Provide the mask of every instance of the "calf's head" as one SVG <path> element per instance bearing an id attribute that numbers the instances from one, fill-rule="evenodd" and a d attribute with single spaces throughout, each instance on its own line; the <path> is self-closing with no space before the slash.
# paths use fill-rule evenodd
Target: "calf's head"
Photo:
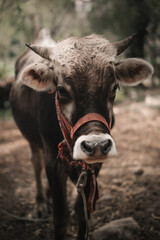
<path id="1" fill-rule="evenodd" d="M 127 85 L 136 85 L 152 75 L 153 70 L 151 65 L 142 59 L 131 58 L 115 63 L 116 56 L 125 50 L 133 40 L 134 36 L 129 37 L 121 42 L 111 43 L 107 40 L 97 35 L 92 35 L 82 38 L 69 38 L 59 43 L 54 47 L 29 45 L 29 48 L 38 54 L 43 58 L 43 61 L 29 66 L 22 71 L 21 78 L 26 85 L 38 91 L 47 91 L 56 89 L 61 110 L 64 116 L 73 127 L 79 119 L 89 113 L 95 113 L 100 115 L 109 125 L 113 116 L 113 103 L 116 95 L 116 91 L 120 84 Z M 114 141 L 110 134 L 109 130 L 106 125 L 99 121 L 89 121 L 78 128 L 73 137 L 73 146 L 72 151 L 73 159 L 78 160 L 83 160 L 88 163 L 101 162 L 105 160 L 108 154 L 115 154 L 116 150 Z"/>

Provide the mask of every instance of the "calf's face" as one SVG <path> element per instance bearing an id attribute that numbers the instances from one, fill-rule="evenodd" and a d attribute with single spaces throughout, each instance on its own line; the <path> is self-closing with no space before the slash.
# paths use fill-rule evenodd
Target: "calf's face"
<path id="1" fill-rule="evenodd" d="M 97 68 L 97 65 L 93 63 L 92 65 L 86 66 L 80 71 L 76 72 L 77 68 L 72 69 L 72 74 L 63 78 L 63 81 L 57 83 L 57 88 L 60 106 L 63 113 L 66 118 L 71 124 L 73 126 L 77 123 L 79 119 L 89 113 L 97 113 L 101 115 L 109 123 L 111 121 L 113 113 L 112 112 L 112 107 L 118 85 L 114 77 L 114 65 L 111 63 L 107 63 L 107 65 Z M 109 152 L 115 155 L 116 151 L 114 141 L 110 135 L 107 127 L 102 123 L 98 121 L 92 121 L 84 124 L 75 132 L 73 140 L 73 159 L 78 160 L 83 160 L 89 163 L 100 161 L 104 160 Z"/>
<path id="2" fill-rule="evenodd" d="M 116 95 L 116 91 L 120 84 L 135 85 L 151 76 L 152 72 L 152 66 L 145 61 L 140 59 L 127 59 L 115 64 L 115 58 L 118 51 L 115 45 L 100 37 L 95 35 L 92 35 L 85 38 L 78 39 L 74 38 L 68 39 L 60 43 L 54 48 L 47 48 L 34 46 L 30 47 L 34 51 L 39 54 L 48 61 L 31 65 L 22 71 L 21 78 L 26 85 L 40 91 L 46 91 L 56 89 L 61 110 L 66 119 L 67 119 L 73 127 L 79 119 L 89 113 L 99 113 L 107 122 L 109 124 L 113 116 L 113 103 Z M 109 130 L 101 121 L 91 121 L 82 125 L 74 134 L 72 154 L 74 160 L 83 160 L 88 163 L 101 162 L 105 161 L 108 154 L 112 155 L 116 154 L 116 149 L 114 141 L 109 132 Z"/>

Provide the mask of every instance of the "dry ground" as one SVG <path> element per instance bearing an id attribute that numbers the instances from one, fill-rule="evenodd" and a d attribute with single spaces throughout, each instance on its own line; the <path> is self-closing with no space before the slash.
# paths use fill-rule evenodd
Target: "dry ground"
<path id="1" fill-rule="evenodd" d="M 155 108 L 156 104 L 150 104 L 150 99 L 146 99 L 146 103 L 133 103 L 127 102 L 122 104 L 116 105 L 115 109 L 116 123 L 112 133 L 117 146 L 118 156 L 113 158 L 108 159 L 101 170 L 98 180 L 101 195 L 106 197 L 97 204 L 97 210 L 93 215 L 90 230 L 92 231 L 102 225 L 112 220 L 130 216 L 134 218 L 138 223 L 140 227 L 140 233 L 139 240 L 160 240 L 160 129 L 160 108 Z M 25 216 L 32 212 L 34 206 L 35 186 L 33 170 L 29 159 L 30 155 L 28 144 L 21 134 L 12 120 L 0 121 L 0 208 L 19 216 Z M 53 239 L 52 221 L 45 223 L 30 223 L 16 220 L 0 212 L 0 240 L 16 240 Z M 70 234 L 68 234 L 68 239 L 75 239 L 75 231 L 74 220 L 70 224 Z M 70 183 L 69 187 L 70 191 L 72 187 Z"/>

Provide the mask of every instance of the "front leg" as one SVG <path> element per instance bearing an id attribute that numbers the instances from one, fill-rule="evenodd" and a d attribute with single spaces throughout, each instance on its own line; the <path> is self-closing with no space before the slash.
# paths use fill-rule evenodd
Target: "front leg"
<path id="1" fill-rule="evenodd" d="M 67 177 L 64 170 L 64 165 L 62 165 L 61 160 L 56 158 L 53 154 L 47 153 L 45 157 L 45 163 L 46 171 L 51 191 L 53 202 L 53 216 L 55 231 L 55 236 L 56 240 L 63 240 L 66 232 L 66 229 L 68 217 L 68 213 L 66 197 L 66 183 Z"/>

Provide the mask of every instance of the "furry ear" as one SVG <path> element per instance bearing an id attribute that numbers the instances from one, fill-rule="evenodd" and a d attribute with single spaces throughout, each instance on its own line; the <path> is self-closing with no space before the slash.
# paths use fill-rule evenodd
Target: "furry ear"
<path id="1" fill-rule="evenodd" d="M 24 69 L 24 70 L 22 73 L 21 78 L 24 84 L 31 88 L 32 88 L 38 91 L 47 91 L 52 90 L 56 87 L 55 86 L 53 79 L 53 73 L 54 75 L 53 69 L 50 68 L 44 64 L 40 63 L 36 64 L 33 64 Z"/>
<path id="2" fill-rule="evenodd" d="M 153 73 L 153 69 L 152 65 L 145 61 L 141 59 L 135 58 L 129 58 L 127 59 L 122 61 L 116 65 L 115 72 L 116 79 L 122 84 L 125 85 L 133 86 L 138 84 L 147 79 L 151 77 Z"/>

